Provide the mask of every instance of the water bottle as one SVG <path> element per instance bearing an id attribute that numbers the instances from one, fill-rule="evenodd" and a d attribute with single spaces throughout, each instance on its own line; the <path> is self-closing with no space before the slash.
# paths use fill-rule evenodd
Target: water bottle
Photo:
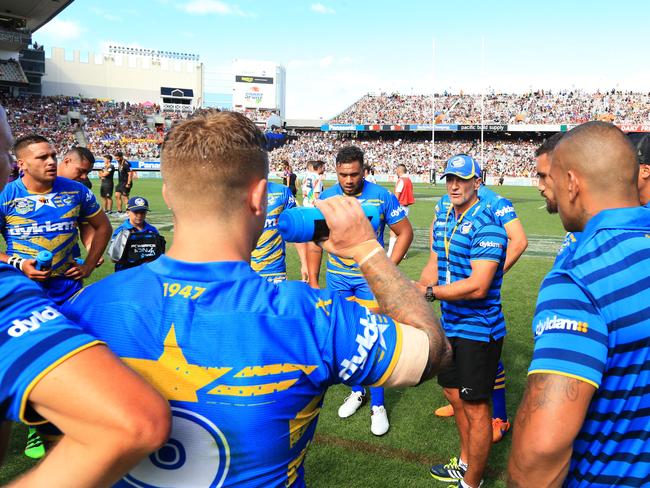
<path id="1" fill-rule="evenodd" d="M 75 257 L 74 260 L 76 264 L 81 265 L 85 264 L 85 260 L 84 259 L 80 257 Z"/>
<path id="2" fill-rule="evenodd" d="M 47 270 L 51 268 L 52 264 L 53 254 L 49 251 L 43 250 L 38 253 L 36 257 L 36 264 L 35 266 L 36 270 Z"/>
<path id="3" fill-rule="evenodd" d="M 295 207 L 281 213 L 278 222 L 278 229 L 283 239 L 287 242 L 305 242 L 326 240 L 329 236 L 329 230 L 324 217 L 321 211 L 314 207 Z M 378 207 L 371 205 L 362 205 L 362 209 L 367 216 L 375 232 L 379 227 L 380 221 L 380 215 Z"/>

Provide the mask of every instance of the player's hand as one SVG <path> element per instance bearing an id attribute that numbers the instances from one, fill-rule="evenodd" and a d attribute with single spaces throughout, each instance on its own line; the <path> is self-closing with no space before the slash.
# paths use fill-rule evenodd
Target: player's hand
<path id="1" fill-rule="evenodd" d="M 65 272 L 65 276 L 72 279 L 77 280 L 81 280 L 89 276 L 94 268 L 89 267 L 87 264 L 81 264 L 75 263 Z"/>
<path id="2" fill-rule="evenodd" d="M 24 259 L 22 266 L 22 270 L 25 275 L 32 280 L 39 282 L 44 281 L 50 277 L 51 273 L 51 269 L 43 270 L 37 270 L 35 266 L 36 266 L 36 259 Z"/>
<path id="3" fill-rule="evenodd" d="M 376 235 L 357 198 L 337 196 L 322 200 L 316 200 L 315 205 L 323 214 L 330 231 L 329 239 L 322 242 L 322 247 L 328 252 L 344 258 L 352 257 L 352 250 L 359 244 L 376 239 Z"/>
<path id="4" fill-rule="evenodd" d="M 307 283 L 309 283 L 309 276 L 308 269 L 306 265 L 301 265 L 301 281 Z"/>

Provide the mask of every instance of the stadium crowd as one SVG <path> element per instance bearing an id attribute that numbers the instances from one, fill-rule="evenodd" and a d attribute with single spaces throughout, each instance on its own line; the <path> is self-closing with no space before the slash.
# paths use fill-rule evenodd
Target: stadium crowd
<path id="1" fill-rule="evenodd" d="M 325 160 L 327 172 L 333 172 L 335 157 L 340 148 L 352 142 L 359 145 L 365 152 L 367 163 L 371 165 L 376 173 L 393 173 L 398 164 L 404 164 L 410 174 L 425 174 L 429 172 L 432 155 L 432 145 L 430 141 L 419 140 L 383 139 L 354 140 L 320 132 L 303 134 L 270 153 L 271 167 L 277 171 L 282 171 L 283 161 L 287 161 L 297 170 L 303 169 L 306 160 Z M 490 175 L 517 176 L 533 177 L 535 165 L 533 155 L 536 143 L 524 140 L 484 141 L 483 151 L 484 169 Z M 480 140 L 439 140 L 435 142 L 435 159 L 443 164 L 452 155 L 460 153 L 470 153 L 480 158 Z"/>
<path id="2" fill-rule="evenodd" d="M 81 131 L 87 142 L 87 146 L 96 154 L 110 152 L 123 151 L 127 158 L 140 159 L 159 158 L 163 129 L 151 128 L 147 123 L 147 118 L 160 113 L 160 106 L 153 104 L 137 104 L 71 97 L 57 97 L 26 97 L 1 99 L 0 103 L 5 107 L 9 123 L 17 137 L 37 132 L 51 140 L 59 153 L 64 153 L 79 142 L 75 137 L 75 133 Z M 177 119 L 179 114 L 164 114 L 167 119 Z M 69 112 L 79 113 L 80 119 L 68 117 Z"/>
<path id="3" fill-rule="evenodd" d="M 650 119 L 650 93 L 612 91 L 591 93 L 579 90 L 553 92 L 548 90 L 539 90 L 524 94 L 487 93 L 484 100 L 484 124 L 557 124 L 572 123 L 577 124 L 596 119 L 617 123 L 648 123 Z M 409 95 L 397 93 L 388 94 L 383 93 L 378 95 L 368 94 L 332 119 L 329 123 L 358 124 L 421 124 L 432 123 L 432 95 Z M 436 123 L 481 124 L 481 94 L 451 94 L 446 92 L 435 96 Z"/>

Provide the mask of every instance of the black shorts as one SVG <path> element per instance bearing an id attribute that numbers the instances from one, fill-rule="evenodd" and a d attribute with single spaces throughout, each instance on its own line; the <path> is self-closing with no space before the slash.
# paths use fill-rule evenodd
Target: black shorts
<path id="1" fill-rule="evenodd" d="M 118 184 L 115 189 L 116 194 L 117 193 L 121 193 L 123 195 L 128 197 L 130 193 L 131 189 L 131 187 L 127 187 L 121 183 L 118 183 Z"/>
<path id="2" fill-rule="evenodd" d="M 104 198 L 111 198 L 113 193 L 114 188 L 113 185 L 107 186 L 102 185 L 100 188 L 100 196 Z"/>
<path id="3" fill-rule="evenodd" d="M 484 342 L 456 337 L 448 338 L 452 347 L 452 363 L 438 374 L 438 384 L 444 388 L 458 389 L 461 400 L 473 401 L 488 400 L 491 396 L 503 344 L 503 338 L 496 341 Z"/>

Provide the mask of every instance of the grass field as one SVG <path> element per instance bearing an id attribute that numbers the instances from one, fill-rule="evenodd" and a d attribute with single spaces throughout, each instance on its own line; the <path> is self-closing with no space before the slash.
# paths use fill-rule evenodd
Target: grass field
<path id="1" fill-rule="evenodd" d="M 438 419 L 433 414 L 434 408 L 444 403 L 441 390 L 433 380 L 417 388 L 386 390 L 386 401 L 391 427 L 388 433 L 380 438 L 371 435 L 369 407 L 364 405 L 354 416 L 344 420 L 338 418 L 336 411 L 349 390 L 341 386 L 332 388 L 326 396 L 315 440 L 306 459 L 307 484 L 313 487 L 409 487 L 445 486 L 429 477 L 428 469 L 431 464 L 443 462 L 458 454 L 457 434 L 452 419 Z M 529 238 L 529 247 L 518 263 L 505 277 L 502 291 L 503 303 L 508 329 L 502 358 L 506 368 L 508 412 L 512 421 L 522 394 L 532 350 L 531 322 L 539 284 L 549 269 L 564 234 L 558 218 L 547 214 L 544 203 L 535 188 L 519 187 L 493 188 L 513 201 Z M 415 185 L 416 203 L 411 209 L 410 218 L 415 230 L 415 238 L 407 259 L 399 266 L 410 278 L 417 279 L 428 258 L 428 231 L 435 202 L 445 191 L 444 186 Z M 172 239 L 170 215 L 160 196 L 160 180 L 136 180 L 132 194 L 149 198 L 151 212 L 148 220 L 160 229 L 170 244 Z M 24 426 L 15 426 L 10 451 L 0 472 L 0 485 L 5 483 L 34 464 L 22 455 L 26 436 Z M 492 448 L 486 476 L 486 487 L 505 487 L 506 469 L 511 437 L 509 433 L 503 441 Z M 288 247 L 288 270 L 290 279 L 299 279 L 298 261 L 293 246 Z M 95 272 L 89 281 L 94 281 L 112 272 L 112 267 L 106 264 Z M 99 186 L 96 180 L 94 188 L 98 193 Z"/>

